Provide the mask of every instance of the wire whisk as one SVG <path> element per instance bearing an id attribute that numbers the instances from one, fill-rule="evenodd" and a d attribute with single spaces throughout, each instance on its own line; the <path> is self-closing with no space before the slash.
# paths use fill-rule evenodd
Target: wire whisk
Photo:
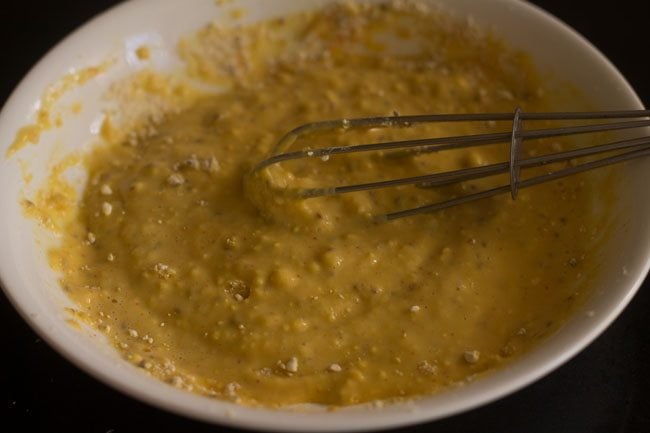
<path id="1" fill-rule="evenodd" d="M 345 154 L 403 149 L 411 149 L 420 152 L 434 152 L 503 143 L 509 144 L 509 160 L 497 163 L 443 172 L 371 182 L 313 188 L 287 187 L 273 192 L 301 199 L 336 195 L 362 191 L 408 185 L 431 188 L 500 174 L 509 173 L 509 183 L 500 186 L 409 209 L 397 210 L 377 217 L 384 220 L 391 220 L 431 212 L 509 192 L 515 200 L 519 190 L 586 171 L 650 155 L 650 135 L 645 131 L 641 136 L 580 148 L 522 158 L 522 144 L 528 140 L 644 128 L 650 126 L 650 110 L 529 113 L 518 108 L 512 113 L 444 114 L 379 117 L 335 120 L 310 123 L 297 127 L 285 135 L 278 143 L 273 155 L 257 164 L 249 175 L 253 176 L 272 165 L 292 160 L 316 158 L 327 160 L 332 156 Z M 512 121 L 512 130 L 501 132 L 360 144 L 288 151 L 295 142 L 312 134 L 340 130 L 405 127 L 435 122 L 483 122 L 488 121 Z M 618 153 L 524 179 L 521 175 L 522 170 L 617 151 Z M 539 121 L 564 122 L 563 126 L 549 128 L 525 130 L 524 121 Z M 568 121 L 600 120 L 605 121 L 594 124 L 565 126 Z"/>

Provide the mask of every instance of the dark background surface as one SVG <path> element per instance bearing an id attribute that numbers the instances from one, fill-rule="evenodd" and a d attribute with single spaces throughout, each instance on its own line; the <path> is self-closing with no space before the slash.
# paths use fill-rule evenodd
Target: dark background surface
<path id="1" fill-rule="evenodd" d="M 404 432 L 572 432 L 650 432 L 650 340 L 648 332 L 650 305 L 650 282 L 646 282 L 625 312 L 600 338 L 574 359 L 544 379 L 511 396 L 480 409 L 441 421 L 400 430 Z M 0 293 L 0 431 L 23 431 L 104 433 L 139 432 L 214 432 L 231 430 L 202 424 L 160 411 L 120 394 L 81 372 L 43 343 L 20 318 Z M 650 79 L 649 54 L 650 1 L 538 0 L 534 2 L 562 19 L 592 41 L 625 75 L 647 106 L 650 102 Z M 89 18 L 119 2 L 114 0 L 3 1 L 0 6 L 0 106 L 24 74 L 48 49 Z"/>

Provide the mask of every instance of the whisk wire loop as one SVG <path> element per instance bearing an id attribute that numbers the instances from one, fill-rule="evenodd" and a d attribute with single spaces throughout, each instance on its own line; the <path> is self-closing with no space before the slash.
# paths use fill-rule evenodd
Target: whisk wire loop
<path id="1" fill-rule="evenodd" d="M 517 107 L 514 114 L 510 152 L 510 158 L 509 163 L 511 196 L 513 200 L 517 197 L 521 169 L 519 162 L 521 151 L 522 138 L 521 135 L 523 125 L 521 117 L 522 111 L 520 107 Z"/>
<path id="2" fill-rule="evenodd" d="M 509 184 L 410 209 L 396 211 L 379 216 L 384 221 L 431 212 L 509 192 L 515 200 L 519 190 L 586 171 L 650 155 L 650 135 L 646 130 L 643 136 L 521 159 L 522 145 L 527 140 L 645 128 L 650 127 L 650 110 L 575 112 L 526 113 L 518 108 L 512 113 L 442 114 L 407 116 L 395 116 L 332 120 L 305 124 L 287 133 L 278 143 L 273 155 L 257 164 L 252 170 L 251 175 L 263 170 L 272 165 L 291 160 L 316 158 L 327 159 L 332 156 L 364 152 L 409 149 L 422 153 L 506 143 L 510 144 L 509 160 L 504 162 L 424 175 L 338 186 L 328 186 L 316 188 L 286 188 L 275 192 L 298 198 L 311 198 L 408 185 L 414 185 L 421 188 L 429 188 L 507 173 L 510 177 Z M 290 151 L 291 146 L 299 139 L 316 133 L 367 128 L 395 128 L 435 122 L 478 122 L 484 121 L 512 121 L 512 131 L 504 132 L 349 145 Z M 625 150 L 625 152 L 595 160 L 581 163 L 526 179 L 521 179 L 521 170 L 606 153 Z M 585 125 L 573 125 L 539 129 L 525 130 L 523 125 L 526 120 L 560 121 L 603 120 L 607 122 Z"/>

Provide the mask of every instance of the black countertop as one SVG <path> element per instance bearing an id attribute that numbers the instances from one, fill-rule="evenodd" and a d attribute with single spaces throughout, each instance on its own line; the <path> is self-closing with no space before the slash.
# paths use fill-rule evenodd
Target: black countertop
<path id="1" fill-rule="evenodd" d="M 650 311 L 650 282 L 646 282 L 630 305 L 611 327 L 582 353 L 545 378 L 519 392 L 482 408 L 441 421 L 398 430 L 402 432 L 566 432 L 650 432 L 650 337 L 646 320 Z M 0 431 L 24 431 L 101 433 L 144 432 L 215 432 L 232 430 L 198 423 L 156 409 L 118 393 L 75 368 L 38 338 L 0 294 L 0 411 Z M 623 72 L 646 105 L 650 104 L 650 81 L 649 52 L 650 2 L 643 0 L 598 1 L 594 0 L 538 0 L 533 2 L 555 14 L 588 38 Z M 0 60 L 0 105 L 4 102 L 24 74 L 48 49 L 89 18 L 115 4 L 117 0 L 25 0 L 4 3 L 0 7 Z"/>

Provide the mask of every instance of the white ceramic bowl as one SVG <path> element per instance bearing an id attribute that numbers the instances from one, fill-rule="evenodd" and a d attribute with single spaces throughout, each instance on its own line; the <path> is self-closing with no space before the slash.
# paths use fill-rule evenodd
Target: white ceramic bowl
<path id="1" fill-rule="evenodd" d="M 45 249 L 57 239 L 25 217 L 19 203 L 23 194 L 29 195 L 44 179 L 49 164 L 74 149 L 86 148 L 96 141 L 101 109 L 107 102 L 100 97 L 110 84 L 143 66 L 133 51 L 144 42 L 152 48 L 152 63 L 162 71 L 180 67 L 174 51 L 178 37 L 200 27 L 210 19 L 225 20 L 230 6 L 218 9 L 213 0 L 133 0 L 116 7 L 93 20 L 63 41 L 35 66 L 9 99 L 0 116 L 0 278 L 7 295 L 28 323 L 51 345 L 75 364 L 100 380 L 133 397 L 176 413 L 210 422 L 260 429 L 301 431 L 385 428 L 441 418 L 482 405 L 519 389 L 553 370 L 586 346 L 607 327 L 628 303 L 642 282 L 650 265 L 650 203 L 647 185 L 650 161 L 635 161 L 629 165 L 621 182 L 620 204 L 611 213 L 617 217 L 617 226 L 605 251 L 600 255 L 602 272 L 593 296 L 583 310 L 543 345 L 504 369 L 470 385 L 409 403 L 391 405 L 378 410 L 365 407 L 352 407 L 333 412 L 316 409 L 305 411 L 251 409 L 205 398 L 174 388 L 149 377 L 120 358 L 101 336 L 89 329 L 76 330 L 67 324 L 64 308 L 71 304 L 58 286 L 55 275 L 46 262 Z M 471 15 L 477 23 L 494 27 L 495 32 L 515 46 L 530 52 L 540 68 L 572 81 L 601 109 L 642 109 L 640 101 L 625 80 L 607 60 L 585 40 L 559 21 L 533 6 L 519 0 L 448 0 L 440 2 L 450 10 Z M 44 89 L 68 72 L 101 63 L 110 57 L 118 59 L 104 74 L 68 92 L 58 106 L 81 100 L 83 111 L 66 119 L 63 126 L 44 133 L 38 146 L 29 146 L 12 158 L 5 159 L 4 154 L 19 128 L 33 120 Z M 244 20 L 251 21 L 318 6 L 328 1 L 246 0 L 235 3 L 249 12 Z M 35 179 L 29 184 L 24 183 L 19 160 L 29 166 Z"/>

